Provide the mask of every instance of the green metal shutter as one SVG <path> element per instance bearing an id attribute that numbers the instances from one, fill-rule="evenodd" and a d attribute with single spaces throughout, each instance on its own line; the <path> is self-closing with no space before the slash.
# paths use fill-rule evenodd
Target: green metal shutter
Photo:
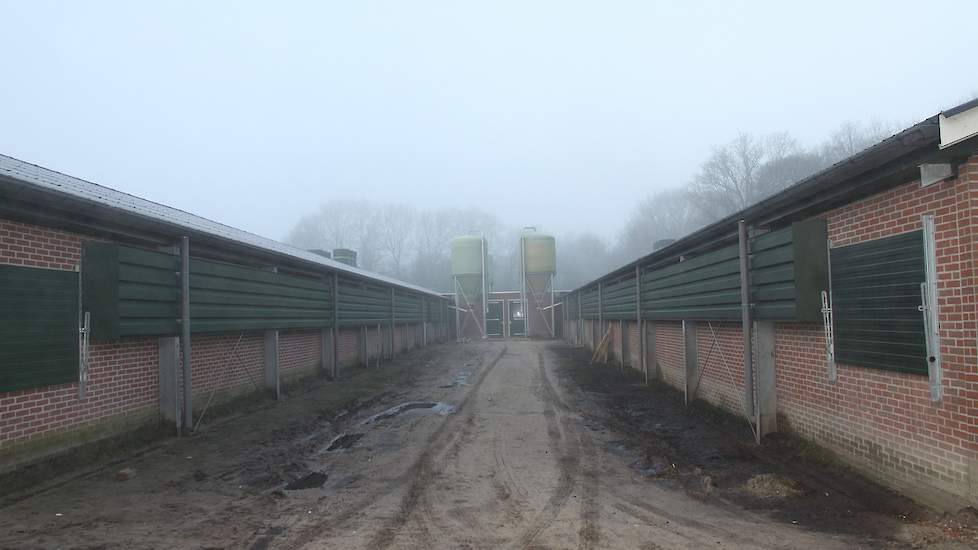
<path id="1" fill-rule="evenodd" d="M 834 248 L 830 251 L 834 329 L 835 356 L 838 363 L 927 375 L 925 332 L 922 313 L 917 309 L 921 304 L 921 285 L 925 280 L 924 252 L 922 231 L 914 231 L 895 236 L 844 247 Z"/>
<path id="2" fill-rule="evenodd" d="M 602 289 L 601 299 L 602 319 L 634 320 L 636 316 L 636 301 L 635 278 L 633 274 L 632 276 L 613 283 L 605 283 Z"/>
<path id="3" fill-rule="evenodd" d="M 325 327 L 332 324 L 332 282 L 195 258 L 191 258 L 191 330 L 196 333 L 252 330 Z M 179 333 L 180 295 L 178 280 L 179 258 L 171 254 L 108 243 L 89 242 L 84 245 L 82 269 L 84 310 L 92 313 L 92 336 L 97 340 L 110 340 L 127 336 L 150 335 L 175 335 Z"/>
<path id="4" fill-rule="evenodd" d="M 0 265 L 0 392 L 73 382 L 78 379 L 79 350 L 78 274 L 73 272 Z"/>
<path id="5" fill-rule="evenodd" d="M 421 308 L 422 297 L 415 293 L 398 289 L 395 289 L 395 318 L 397 323 L 409 323 L 420 322 L 422 318 L 422 306 Z"/>
<path id="6" fill-rule="evenodd" d="M 582 317 L 586 319 L 597 319 L 599 314 L 599 302 L 598 287 L 596 286 L 582 291 L 580 296 Z"/>
<path id="7" fill-rule="evenodd" d="M 750 284 L 754 318 L 758 320 L 785 320 L 807 322 L 817 322 L 821 320 L 821 292 L 828 289 L 827 240 L 827 227 L 824 220 L 815 219 L 796 223 L 789 227 L 761 235 L 751 241 Z"/>
<path id="8" fill-rule="evenodd" d="M 676 263 L 644 274 L 642 284 L 642 299 L 643 319 L 697 319 L 710 320 L 739 319 L 741 315 L 739 252 L 738 246 L 734 244 L 685 261 Z"/>
<path id="9" fill-rule="evenodd" d="M 190 263 L 191 327 L 193 332 L 210 332 L 323 327 L 332 325 L 332 284 L 324 281 L 206 260 L 192 258 Z"/>
<path id="10" fill-rule="evenodd" d="M 338 313 L 340 325 L 345 326 L 371 325 L 388 323 L 391 318 L 391 297 L 389 288 L 344 277 L 339 277 L 339 290 Z"/>

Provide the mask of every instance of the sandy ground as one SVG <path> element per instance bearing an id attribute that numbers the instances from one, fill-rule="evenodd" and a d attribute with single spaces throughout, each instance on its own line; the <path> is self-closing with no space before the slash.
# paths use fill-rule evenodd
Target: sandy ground
<path id="1" fill-rule="evenodd" d="M 610 367 L 587 366 L 580 351 L 555 343 L 522 340 L 434 346 L 338 383 L 310 383 L 281 403 L 217 420 L 191 438 L 171 439 L 108 466 L 73 471 L 28 490 L 0 497 L 0 548 L 555 548 L 831 548 L 970 547 L 948 535 L 918 507 L 870 485 L 828 472 L 784 466 L 784 449 L 776 447 L 758 454 L 743 447 L 743 436 L 726 424 L 737 420 L 690 416 L 664 389 L 652 391 Z M 757 473 L 766 481 L 784 479 L 793 484 L 788 496 L 750 494 L 744 482 Z M 120 482 L 116 472 L 124 467 L 134 470 L 133 478 Z M 843 487 L 867 487 L 868 501 Z"/>

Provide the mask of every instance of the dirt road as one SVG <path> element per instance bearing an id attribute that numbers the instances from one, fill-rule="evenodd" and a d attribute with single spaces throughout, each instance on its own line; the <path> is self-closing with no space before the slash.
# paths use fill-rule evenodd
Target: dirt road
<path id="1" fill-rule="evenodd" d="M 683 441 L 641 427 L 628 419 L 655 417 L 654 410 L 632 415 L 624 404 L 647 402 L 651 393 L 628 393 L 636 385 L 607 367 L 584 366 L 572 349 L 544 342 L 512 341 L 440 346 L 422 351 L 337 385 L 322 383 L 277 405 L 238 415 L 206 427 L 198 436 L 169 441 L 145 453 L 83 475 L 76 472 L 33 489 L 9 496 L 0 510 L 0 547 L 29 548 L 636 548 L 807 548 L 898 547 L 922 544 L 958 545 L 930 525 L 914 529 L 843 494 L 826 506 L 810 488 L 827 478 L 817 475 L 793 497 L 750 500 L 738 478 L 778 468 L 776 455 L 767 460 L 745 453 L 737 459 L 684 455 Z M 712 438 L 727 446 L 723 426 L 701 428 L 688 425 L 692 439 Z M 617 376 L 619 387 L 597 386 L 587 375 L 600 367 L 603 379 Z M 685 424 L 684 416 L 663 416 L 658 430 Z M 126 466 L 136 471 L 131 480 L 117 481 L 117 470 Z M 659 406 L 685 414 L 659 395 Z M 698 435 L 698 429 L 718 431 L 714 436 Z M 844 522 L 837 507 L 848 507 Z"/>

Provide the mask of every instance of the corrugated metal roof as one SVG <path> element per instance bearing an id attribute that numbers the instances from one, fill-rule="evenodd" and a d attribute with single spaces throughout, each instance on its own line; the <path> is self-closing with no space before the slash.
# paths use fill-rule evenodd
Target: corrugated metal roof
<path id="1" fill-rule="evenodd" d="M 241 244 L 264 251 L 320 265 L 334 271 L 344 273 L 442 298 L 441 294 L 429 289 L 361 269 L 267 238 L 129 194 L 0 154 L 0 174 L 34 187 L 53 193 L 108 207 L 129 214 L 225 240 Z"/>

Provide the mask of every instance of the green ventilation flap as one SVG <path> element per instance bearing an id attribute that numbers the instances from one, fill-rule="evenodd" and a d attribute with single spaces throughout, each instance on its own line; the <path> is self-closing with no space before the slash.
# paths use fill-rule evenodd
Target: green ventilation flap
<path id="1" fill-rule="evenodd" d="M 594 287 L 581 291 L 580 297 L 581 303 L 581 313 L 583 318 L 588 319 L 596 319 L 599 315 L 599 296 L 598 287 L 596 284 Z"/>
<path id="2" fill-rule="evenodd" d="M 0 265 L 0 391 L 6 392 L 29 388 L 74 382 L 78 379 L 79 354 L 78 275 L 75 271 L 61 271 L 4 265 Z"/>
<path id="3" fill-rule="evenodd" d="M 824 220 L 814 219 L 794 224 L 790 227 L 756 236 L 750 242 L 750 292 L 754 320 L 815 322 L 821 318 L 821 291 L 828 289 L 827 244 L 827 230 Z M 645 273 L 642 279 L 642 296 L 643 318 L 669 320 L 693 319 L 712 320 L 740 319 L 742 313 L 739 246 L 735 243 L 702 255 Z"/>
<path id="4" fill-rule="evenodd" d="M 827 226 L 823 219 L 795 223 L 790 227 L 761 235 L 753 239 L 751 245 L 751 300 L 753 304 L 753 317 L 758 320 L 784 320 L 806 322 L 817 322 L 821 320 L 821 292 L 828 289 L 828 269 Z"/>
<path id="5" fill-rule="evenodd" d="M 422 322 L 422 297 L 417 294 L 397 289 L 395 291 L 395 313 L 394 318 L 397 323 Z"/>
<path id="6" fill-rule="evenodd" d="M 340 325 L 349 326 L 388 324 L 391 319 L 391 297 L 390 288 L 340 276 L 339 281 L 338 316 Z"/>
<path id="7" fill-rule="evenodd" d="M 445 311 L 446 305 L 445 301 L 431 298 L 423 298 L 425 302 L 425 321 L 431 323 L 438 323 L 443 322 L 446 318 Z"/>
<path id="8" fill-rule="evenodd" d="M 645 273 L 642 280 L 642 303 L 644 319 L 693 319 L 716 320 L 740 318 L 741 310 L 739 256 L 738 247 L 734 244 L 709 253 Z"/>
<path id="9" fill-rule="evenodd" d="M 601 305 L 602 319 L 631 320 L 636 319 L 636 312 L 637 300 L 635 284 L 635 275 L 620 281 L 602 284 Z"/>
<path id="10" fill-rule="evenodd" d="M 193 332 L 212 332 L 324 327 L 332 325 L 332 291 L 330 282 L 198 259 L 191 259 L 190 293 L 191 297 L 191 328 Z"/>
<path id="11" fill-rule="evenodd" d="M 926 343 L 922 313 L 917 309 L 921 304 L 921 285 L 925 280 L 925 269 L 922 231 L 918 230 L 895 236 L 832 249 L 831 257 L 835 355 L 837 363 L 928 375 Z"/>

